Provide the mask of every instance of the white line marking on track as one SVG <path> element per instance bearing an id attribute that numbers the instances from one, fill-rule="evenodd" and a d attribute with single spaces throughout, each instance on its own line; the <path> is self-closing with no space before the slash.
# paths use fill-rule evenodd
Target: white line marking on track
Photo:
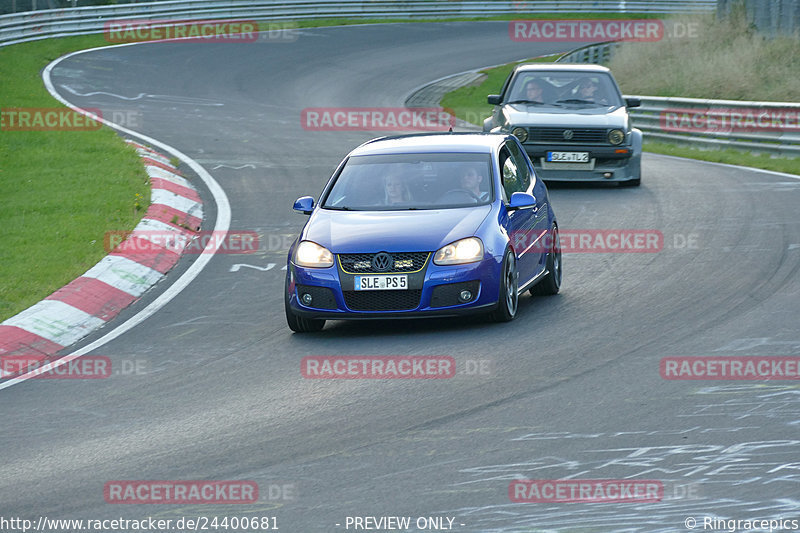
<path id="1" fill-rule="evenodd" d="M 228 168 L 236 170 L 240 170 L 245 168 L 249 168 L 256 169 L 255 165 L 251 164 L 247 164 L 239 166 L 232 166 L 221 164 L 219 164 L 212 168 L 212 170 L 214 170 L 222 168 Z"/>
<path id="2" fill-rule="evenodd" d="M 67 85 L 61 85 L 59 86 L 66 90 L 72 94 L 77 96 L 84 97 L 100 95 L 104 95 L 113 97 L 129 101 L 137 100 L 143 97 L 147 96 L 147 93 L 140 93 L 134 97 L 128 97 L 112 93 L 102 91 L 98 91 L 86 93 L 81 93 Z"/>
<path id="3" fill-rule="evenodd" d="M 262 267 L 254 265 L 246 264 L 235 264 L 230 267 L 229 272 L 237 272 L 243 267 L 254 269 L 261 271 L 268 271 L 272 269 L 275 265 L 274 263 L 267 263 L 266 267 Z"/>
<path id="4" fill-rule="evenodd" d="M 82 93 L 71 87 L 63 84 L 59 86 L 76 96 L 83 97 L 95 96 L 99 95 L 108 96 L 128 101 L 139 100 L 143 98 L 147 98 L 156 101 L 168 102 L 176 104 L 198 105 L 205 106 L 224 106 L 224 103 L 216 102 L 210 100 L 184 96 L 160 95 L 144 93 L 140 93 L 136 96 L 130 97 L 125 96 L 103 91 L 98 91 Z"/>
<path id="5" fill-rule="evenodd" d="M 216 251 L 210 248 L 213 243 L 209 243 L 204 253 L 198 255 L 196 259 L 176 281 L 141 311 L 95 341 L 42 367 L 39 371 L 46 371 L 59 367 L 108 343 L 143 322 L 180 294 L 200 273 L 215 255 Z M 231 220 L 231 213 L 229 201 L 225 192 L 211 174 L 195 161 L 178 150 L 158 140 L 100 118 L 101 122 L 118 131 L 137 138 L 182 160 L 199 176 L 208 188 L 217 206 L 217 216 L 213 231 L 219 234 L 227 234 Z M 115 47 L 138 45 L 143 43 L 128 43 L 120 45 L 95 48 L 73 52 L 51 62 L 44 70 L 42 75 L 46 88 L 55 99 L 79 113 L 86 114 L 79 108 L 71 104 L 58 94 L 51 80 L 52 69 L 65 59 L 88 52 Z M 33 377 L 31 373 L 0 383 L 0 391 L 25 381 Z"/>

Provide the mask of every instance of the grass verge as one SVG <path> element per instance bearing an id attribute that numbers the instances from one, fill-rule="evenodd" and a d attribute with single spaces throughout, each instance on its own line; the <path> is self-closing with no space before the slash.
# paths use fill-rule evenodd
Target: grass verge
<path id="1" fill-rule="evenodd" d="M 750 26 L 744 9 L 736 9 L 726 20 L 720 21 L 712 15 L 670 18 L 670 25 L 692 29 L 691 35 L 666 37 L 658 42 L 625 42 L 618 47 L 608 65 L 625 93 L 658 96 L 678 96 L 717 99 L 800 102 L 800 39 L 785 37 L 768 39 Z"/>
<path id="2" fill-rule="evenodd" d="M 106 231 L 132 229 L 146 210 L 150 194 L 147 176 L 135 151 L 123 143 L 113 130 L 105 127 L 92 131 L 9 131 L 5 115 L 4 126 L 0 128 L 0 226 L 3 234 L 0 245 L 0 322 L 18 313 L 82 274 L 106 255 L 103 236 Z M 71 51 L 103 45 L 102 36 L 90 36 L 45 40 L 0 48 L 0 102 L 4 108 L 63 108 L 44 88 L 40 72 L 52 60 Z"/>
<path id="3" fill-rule="evenodd" d="M 661 142 L 646 141 L 643 147 L 645 151 L 655 153 L 682 157 L 720 163 L 757 168 L 779 172 L 800 175 L 800 160 L 781 157 L 775 157 L 768 154 L 757 154 L 731 149 L 707 150 Z"/>

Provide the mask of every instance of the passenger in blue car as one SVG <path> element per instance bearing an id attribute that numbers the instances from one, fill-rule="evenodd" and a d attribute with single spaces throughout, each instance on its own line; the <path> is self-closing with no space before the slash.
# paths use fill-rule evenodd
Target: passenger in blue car
<path id="1" fill-rule="evenodd" d="M 404 204 L 411 201 L 411 195 L 403 175 L 398 172 L 394 172 L 387 175 L 384 179 L 384 184 L 385 192 L 383 205 L 389 205 Z"/>

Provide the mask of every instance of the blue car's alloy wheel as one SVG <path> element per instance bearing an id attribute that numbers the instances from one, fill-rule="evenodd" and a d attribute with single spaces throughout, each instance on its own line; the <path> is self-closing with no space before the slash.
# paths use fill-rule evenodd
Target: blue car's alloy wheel
<path id="1" fill-rule="evenodd" d="M 532 295 L 553 295 L 558 293 L 560 289 L 562 278 L 562 258 L 561 253 L 560 240 L 557 227 L 555 225 L 551 227 L 552 241 L 551 248 L 548 253 L 546 266 L 548 273 L 540 282 L 529 290 Z"/>
<path id="2" fill-rule="evenodd" d="M 518 274 L 515 256 L 512 250 L 508 249 L 503 260 L 502 275 L 497 309 L 492 313 L 492 319 L 498 322 L 505 322 L 513 320 L 517 313 L 518 301 Z"/>

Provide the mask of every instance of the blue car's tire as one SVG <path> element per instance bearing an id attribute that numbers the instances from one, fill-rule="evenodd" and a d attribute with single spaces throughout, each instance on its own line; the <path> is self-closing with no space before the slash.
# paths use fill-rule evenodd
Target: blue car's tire
<path id="1" fill-rule="evenodd" d="M 492 320 L 499 322 L 507 322 L 513 320 L 517 314 L 518 302 L 518 274 L 515 255 L 511 249 L 507 249 L 502 264 L 500 288 L 497 307 L 493 312 L 491 316 Z"/>
<path id="2" fill-rule="evenodd" d="M 560 289 L 562 278 L 562 260 L 560 244 L 560 240 L 557 227 L 553 225 L 550 232 L 553 236 L 551 244 L 551 248 L 547 256 L 546 266 L 548 273 L 542 280 L 532 287 L 529 291 L 531 295 L 554 295 L 558 293 Z"/>
<path id="3" fill-rule="evenodd" d="M 304 318 L 295 314 L 291 308 L 289 301 L 290 300 L 288 275 L 287 277 L 285 291 L 285 311 L 287 323 L 290 329 L 295 332 L 298 333 L 314 332 L 322 330 L 325 324 L 325 319 L 312 319 Z"/>

